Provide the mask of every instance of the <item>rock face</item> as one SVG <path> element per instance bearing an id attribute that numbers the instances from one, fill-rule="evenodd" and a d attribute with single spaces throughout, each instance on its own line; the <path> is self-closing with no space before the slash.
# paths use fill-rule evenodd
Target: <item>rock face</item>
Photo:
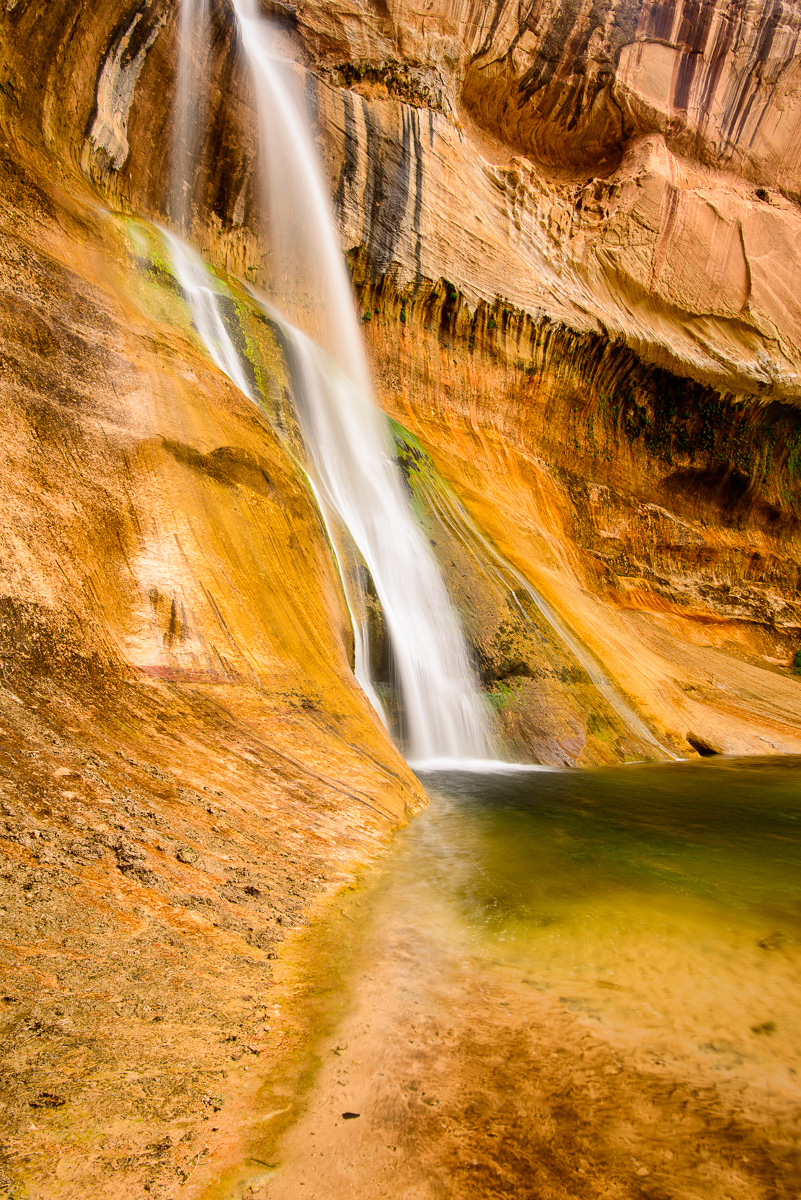
<path id="1" fill-rule="evenodd" d="M 798 65 L 795 53 L 800 18 L 796 6 L 742 6 L 734 15 L 723 6 L 610 4 L 602 10 L 588 5 L 437 5 L 416 21 L 403 5 L 382 23 L 332 5 L 300 5 L 299 27 L 332 79 L 353 82 L 362 100 L 335 92 L 326 121 L 350 144 L 345 166 L 352 182 L 380 169 L 382 136 L 392 207 L 385 215 L 369 193 L 347 234 L 354 243 L 373 240 L 378 270 L 387 267 L 386 243 L 407 270 L 419 265 L 404 243 L 413 233 L 423 245 L 422 274 L 450 279 L 474 300 L 478 295 L 568 318 L 572 325 L 619 332 L 647 357 L 743 390 L 766 390 L 779 383 L 781 400 L 798 397 L 798 364 L 792 346 L 799 316 L 787 266 L 798 252 Z M 399 102 L 378 98 L 380 75 Z M 391 187 L 392 174 L 410 191 L 409 203 L 398 203 L 404 187 Z"/>
<path id="2" fill-rule="evenodd" d="M 346 244 L 355 247 L 354 272 L 385 405 L 424 440 L 483 526 L 538 585 L 664 733 L 698 742 L 696 725 L 718 749 L 796 745 L 798 685 L 781 681 L 801 637 L 797 592 L 799 541 L 798 307 L 793 280 L 799 252 L 796 42 L 800 11 L 794 6 L 729 10 L 711 5 L 522 6 L 502 3 L 488 7 L 447 5 L 414 19 L 405 7 L 382 13 L 301 4 L 297 23 L 329 85 L 316 87 L 316 107 L 329 150 L 331 178 Z M 748 658 L 751 677 L 723 658 L 710 673 L 703 661 L 712 648 Z M 755 715 L 770 712 L 778 723 L 756 734 Z"/>
<path id="3" fill-rule="evenodd" d="M 0 385 L 2 389 L 0 628 L 0 896 L 4 930 L 0 954 L 3 1097 L 0 1194 L 135 1196 L 211 1172 L 244 1154 L 239 1106 L 274 1068 L 281 1047 L 279 1005 L 271 990 L 278 947 L 331 892 L 349 881 L 423 797 L 351 674 L 352 636 L 325 534 L 304 477 L 259 411 L 222 377 L 201 351 L 154 227 L 107 208 L 81 178 L 80 167 L 23 134 L 17 91 L 4 73 L 4 143 L 0 151 Z M 281 356 L 269 330 L 254 331 L 253 355 L 266 387 L 279 396 L 285 383 Z"/>
<path id="4" fill-rule="evenodd" d="M 519 6 L 501 3 L 474 42 L 464 87 L 466 102 L 481 123 L 522 152 L 554 165 L 578 168 L 614 159 L 626 140 L 655 131 L 663 135 L 671 150 L 715 168 L 733 169 L 750 179 L 797 196 L 799 159 L 798 65 L 797 61 L 801 16 L 794 4 L 750 4 L 730 9 L 716 3 L 615 3 L 605 8 L 581 4 Z"/>
<path id="5" fill-rule="evenodd" d="M 620 711 L 633 708 L 662 747 L 675 753 L 801 751 L 801 684 L 789 666 L 801 643 L 801 298 L 796 280 L 801 247 L 799 5 L 782 0 L 726 6 L 719 0 L 588 3 L 371 0 L 267 0 L 314 118 L 382 404 L 396 420 L 401 459 L 458 606 L 507 748 L 524 757 L 569 764 L 615 762 L 649 752 Z M 182 1133 L 239 1088 L 209 1013 L 226 1012 L 241 1038 L 271 971 L 272 946 L 301 918 L 314 890 L 341 883 L 422 797 L 350 676 L 350 631 L 326 541 L 303 478 L 265 415 L 251 408 L 203 355 L 149 219 L 167 221 L 179 16 L 174 0 L 6 0 L 0 6 L 1 446 L 0 716 L 6 750 L 2 885 L 12 914 L 6 1031 L 14 1046 L 0 1179 L 10 1194 L 24 1176 L 40 1195 L 136 1195 L 170 1171 L 201 1170 Z M 209 92 L 192 192 L 192 240 L 220 270 L 257 285 L 269 283 L 269 241 L 259 219 L 255 109 L 227 0 L 213 0 L 209 38 L 195 67 Z M 254 322 L 241 288 L 235 306 L 253 364 L 271 397 L 288 387 L 279 345 Z M 160 1068 L 134 1095 L 122 1085 L 152 1042 L 149 1009 L 169 1027 Z M 242 1151 L 235 1117 L 209 1152 L 206 1178 Z M 76 1050 L 71 1023 L 97 1029 L 90 1049 Z M 52 1145 L 59 1144 L 63 1177 L 52 1180 Z M 170 1054 L 189 1065 L 178 1088 Z M 129 963 L 145 945 L 148 968 Z M 589 656 L 580 669 L 570 639 Z"/>
<path id="6" fill-rule="evenodd" d="M 498 5 L 438 4 L 419 17 L 404 4 L 386 5 L 305 3 L 272 6 L 315 72 L 306 87 L 326 144 L 345 245 L 366 248 L 375 274 L 393 269 L 402 281 L 448 279 L 472 305 L 500 297 L 509 305 L 622 339 L 646 359 L 725 389 L 794 403 L 801 394 L 797 345 L 799 310 L 791 265 L 797 260 L 801 223 L 797 207 L 801 110 L 796 42 L 800 18 L 796 5 L 742 5 L 735 13 L 715 4 Z M 165 0 L 126 8 L 97 0 L 64 19 L 59 7 L 17 3 L 6 12 L 6 99 L 12 114 L 63 158 L 78 162 L 116 203 L 122 195 L 141 212 L 165 211 L 177 32 L 176 8 Z M 197 190 L 198 239 L 240 271 L 259 273 L 254 117 L 227 0 L 212 5 L 213 36 L 198 70 L 212 91 Z"/>
<path id="7" fill-rule="evenodd" d="M 797 486 L 781 438 L 796 444 L 796 410 L 738 405 L 710 389 L 647 366 L 624 347 L 547 324 L 532 325 L 523 339 L 518 325 L 500 309 L 482 311 L 469 352 L 437 315 L 447 309 L 458 326 L 459 300 L 451 300 L 447 286 L 414 301 L 384 286 L 362 290 L 376 367 L 387 406 L 421 439 L 491 542 L 564 619 L 664 740 L 686 754 L 699 738 L 718 750 L 754 753 L 798 745 L 799 685 L 787 667 L 799 643 Z M 589 736 L 588 712 L 602 713 L 584 696 L 581 703 Z M 587 735 L 587 751 L 603 762 L 600 750 Z M 526 688 L 532 671 L 517 673 Z"/>

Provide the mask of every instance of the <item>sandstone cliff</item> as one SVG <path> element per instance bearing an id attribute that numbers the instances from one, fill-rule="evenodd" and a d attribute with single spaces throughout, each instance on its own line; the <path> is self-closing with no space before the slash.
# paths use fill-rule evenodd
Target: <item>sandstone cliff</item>
<path id="1" fill-rule="evenodd" d="M 618 761 L 647 751 L 569 651 L 577 637 L 616 695 L 673 753 L 801 751 L 801 685 L 789 666 L 801 643 L 801 417 L 799 259 L 799 5 L 790 2 L 569 3 L 270 0 L 315 120 L 382 403 L 397 422 L 398 451 L 458 604 L 506 743 L 521 755 L 564 763 Z M 6 776 L 3 888 L 17 927 L 10 931 L 7 1035 L 13 1048 L 6 1133 L 8 1190 L 30 1179 L 43 1194 L 139 1195 L 142 1182 L 204 1168 L 180 1120 L 200 1121 L 243 1086 L 237 1039 L 258 1048 L 266 1027 L 258 1001 L 278 942 L 320 889 L 345 879 L 421 796 L 350 676 L 350 632 L 327 544 L 302 476 L 268 422 L 204 358 L 148 219 L 167 220 L 178 14 L 173 0 L 87 0 L 77 5 L 4 0 L 0 43 L 2 355 L 2 714 Z M 222 271 L 267 286 L 271 261 L 259 219 L 254 108 L 227 2 L 215 0 L 211 36 L 196 69 L 210 87 L 206 134 L 193 192 L 193 240 Z M 280 350 L 262 330 L 254 354 L 276 395 L 286 386 Z M 128 1086 L 154 1021 L 165 1030 L 154 1071 Z M 63 1161 L 61 1182 L 50 1179 L 54 1144 Z M 236 1155 L 234 1119 L 219 1154 Z M 33 1112 L 40 1133 L 20 1133 Z"/>
<path id="2" fill-rule="evenodd" d="M 797 243 L 797 6 L 750 6 L 731 13 L 714 5 L 499 5 L 442 5 L 414 18 L 407 9 L 300 4 L 296 26 L 325 82 L 312 88 L 345 244 L 354 248 L 354 272 L 385 406 L 422 437 L 487 532 L 546 594 L 663 734 L 724 750 L 796 747 L 799 690 L 788 669 L 799 643 L 798 536 L 799 479 Z"/>
<path id="3" fill-rule="evenodd" d="M 659 727 L 723 749 L 796 746 L 798 687 L 784 675 L 799 643 L 798 575 L 799 423 L 797 410 L 799 314 L 793 281 L 798 260 L 797 43 L 800 12 L 794 5 L 725 9 L 711 5 L 523 5 L 438 5 L 414 19 L 407 10 L 299 5 L 296 23 L 328 85 L 314 90 L 345 242 L 356 248 L 355 273 L 386 406 L 422 436 L 483 525 L 564 614 Z"/>
<path id="4" fill-rule="evenodd" d="M 282 27 L 287 53 L 306 52 L 305 93 L 319 129 L 344 245 L 350 251 L 384 406 L 419 434 L 462 495 L 495 493 L 475 514 L 497 541 L 511 522 L 516 563 L 540 586 L 663 738 L 689 753 L 686 735 L 721 750 L 795 749 L 798 687 L 783 683 L 801 636 L 797 603 L 799 451 L 798 300 L 793 282 L 800 225 L 794 183 L 796 7 L 746 6 L 730 17 L 714 5 L 638 6 L 435 5 L 420 15 L 404 6 L 314 4 L 268 5 Z M 57 155 L 90 179 L 112 205 L 166 214 L 176 18 L 168 4 L 147 4 L 122 14 L 103 4 L 80 11 L 68 40 L 57 13 L 14 7 L 16 41 L 62 66 L 38 76 L 9 61 L 19 107 Z M 194 240 L 234 274 L 269 284 L 270 259 L 259 221 L 254 112 L 228 6 L 220 0 L 212 9 L 214 35 L 196 68 L 210 88 L 206 138 L 194 190 Z M 736 652 L 710 672 L 706 647 Z M 519 488 L 508 456 L 519 459 L 528 480 Z"/>
<path id="5" fill-rule="evenodd" d="M 263 417 L 203 355 L 154 227 L 110 210 L 67 157 L 54 155 L 17 107 L 18 93 L 5 74 L 3 144 L 0 148 L 0 344 L 2 392 L 0 655 L 2 975 L 3 1097 L 0 1195 L 138 1195 L 156 1179 L 200 1177 L 210 1157 L 199 1131 L 217 1126 L 215 1162 L 242 1154 L 240 1112 L 281 1048 L 279 1007 L 269 994 L 278 946 L 320 900 L 350 880 L 423 797 L 351 675 L 351 631 L 326 537 L 305 478 Z M 268 330 L 261 328 L 258 360 L 264 383 L 279 396 L 285 384 L 281 355 Z"/>

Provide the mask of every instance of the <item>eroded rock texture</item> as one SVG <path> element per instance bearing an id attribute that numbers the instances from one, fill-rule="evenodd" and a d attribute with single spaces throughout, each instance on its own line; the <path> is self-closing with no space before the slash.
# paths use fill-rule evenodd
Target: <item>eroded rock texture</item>
<path id="1" fill-rule="evenodd" d="M 209 1177 L 242 1153 L 241 1110 L 199 1135 L 243 1088 L 243 1066 L 278 1047 L 256 1002 L 271 979 L 273 946 L 304 915 L 314 890 L 341 883 L 421 797 L 350 677 L 347 620 L 325 539 L 302 478 L 266 419 L 247 405 L 202 354 L 146 218 L 168 221 L 179 7 L 171 0 L 6 0 L 0 5 L 2 490 L 0 620 L 6 866 L 8 1069 L 1 1183 L 10 1194 L 139 1196 Z M 427 520 L 508 746 L 521 755 L 561 763 L 616 762 L 644 749 L 591 687 L 542 615 L 519 616 L 515 570 L 584 645 L 622 698 L 675 753 L 801 751 L 801 684 L 789 666 L 801 643 L 801 401 L 800 6 L 787 0 L 572 3 L 459 0 L 267 0 L 315 123 L 383 405 L 399 421 L 411 488 L 427 456 L 436 469 Z M 209 89 L 196 121 L 200 150 L 191 188 L 192 239 L 222 270 L 269 288 L 270 244 L 259 218 L 256 114 L 228 2 L 215 0 L 196 75 Z M 505 564 L 494 581 L 437 510 L 448 490 Z M 263 330 L 253 358 L 272 396 L 287 387 L 280 352 Z"/>
<path id="2" fill-rule="evenodd" d="M 351 631 L 326 537 L 304 477 L 259 411 L 222 377 L 202 352 L 153 226 L 113 210 L 87 181 L 124 152 L 126 87 L 159 23 L 120 26 L 128 40 L 105 75 L 101 54 L 92 61 L 107 107 L 81 112 L 86 139 L 59 143 L 56 123 L 67 118 L 48 88 L 70 88 L 56 64 L 69 50 L 69 13 L 61 11 L 63 49 L 35 42 L 53 14 L 17 6 L 4 21 L 33 19 L 27 53 L 37 57 L 26 88 L 8 56 L 26 49 L 20 34 L 2 66 L 3 136 L 0 151 L 0 527 L 0 974 L 1 1108 L 0 1196 L 164 1196 L 242 1157 L 248 1128 L 241 1114 L 291 1041 L 274 984 L 275 959 L 287 935 L 306 925 L 311 907 L 351 879 L 423 797 L 351 676 Z M 286 384 L 281 353 L 268 329 L 254 330 L 253 362 L 268 390 L 280 397 Z"/>

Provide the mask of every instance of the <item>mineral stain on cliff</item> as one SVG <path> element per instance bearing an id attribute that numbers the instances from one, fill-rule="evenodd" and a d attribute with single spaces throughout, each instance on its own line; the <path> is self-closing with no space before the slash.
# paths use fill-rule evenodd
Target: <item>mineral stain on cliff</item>
<path id="1" fill-rule="evenodd" d="M 352 677 L 353 637 L 331 548 L 303 474 L 281 335 L 251 301 L 273 266 L 259 217 L 256 119 L 229 4 L 216 0 L 197 72 L 210 81 L 207 137 L 192 183 L 191 236 L 228 288 L 224 319 L 265 409 L 252 407 L 207 359 L 149 220 L 168 221 L 179 5 L 6 2 L 0 26 L 1 417 L 0 723 L 4 1053 L 0 1185 L 10 1197 L 197 1195 L 254 1151 L 249 1120 L 284 1121 L 313 1073 L 316 990 L 340 945 L 313 922 L 305 980 L 281 974 L 306 923 L 425 799 Z M 779 0 L 729 8 L 714 0 L 571 5 L 435 0 L 429 5 L 270 1 L 315 123 L 382 403 L 393 419 L 411 497 L 448 578 L 506 751 L 530 762 L 593 765 L 649 756 L 529 597 L 536 593 L 666 752 L 684 755 L 800 752 L 801 426 L 798 5 Z M 523 1095 L 538 1119 L 538 1194 L 603 1195 L 632 1134 L 616 1122 L 632 1088 L 647 1099 L 638 1136 L 673 1116 L 684 1144 L 699 1145 L 710 1194 L 794 1196 L 794 1124 L 778 1111 L 770 1145 L 749 1115 L 723 1103 L 720 1080 L 741 1052 L 711 1036 L 691 1052 L 716 1084 L 658 1079 L 660 1064 L 629 1064 L 588 1034 L 600 1003 L 566 985 L 563 1000 L 543 1000 L 525 976 L 491 1004 L 476 991 L 454 1043 L 459 1068 L 436 1096 L 404 1073 L 406 1164 L 434 1128 L 449 1174 L 467 1194 L 513 1194 L 532 1157 L 530 1129 L 509 1096 Z M 655 1141 L 619 1179 L 631 1195 L 672 1195 L 670 1147 Z M 479 1098 L 503 1040 L 505 1152 L 498 1156 Z M 795 962 L 795 933 L 765 925 L 742 953 L 760 966 Z M 768 1045 L 782 1026 L 755 1008 L 736 1037 Z M 392 657 L 376 601 L 372 621 L 382 686 L 392 693 Z M 436 1075 L 449 996 L 419 1042 Z M 519 1004 L 538 1033 L 537 1053 L 499 1010 Z M 611 1130 L 609 1156 L 594 1170 L 590 1115 Z M 390 974 L 408 951 L 410 931 L 394 925 Z M 468 1132 L 474 1161 L 436 1120 Z M 397 1031 L 414 1025 L 409 1010 L 387 1008 Z M 310 992 L 306 1026 L 295 987 Z M 544 1095 L 525 1092 L 536 1068 Z M 325 1008 L 343 982 L 330 977 Z"/>

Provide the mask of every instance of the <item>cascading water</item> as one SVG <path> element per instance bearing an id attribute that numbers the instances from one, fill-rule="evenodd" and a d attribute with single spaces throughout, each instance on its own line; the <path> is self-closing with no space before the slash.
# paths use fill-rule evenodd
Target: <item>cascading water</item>
<path id="1" fill-rule="evenodd" d="M 381 709 L 371 684 L 364 600 L 356 593 L 360 571 L 347 566 L 348 553 L 335 533 L 338 523 L 345 527 L 372 576 L 389 635 L 403 699 L 407 753 L 412 761 L 484 759 L 489 749 L 488 727 L 459 626 L 431 551 L 414 521 L 393 459 L 385 423 L 372 401 L 369 376 L 348 278 L 309 128 L 282 66 L 273 57 L 269 27 L 259 15 L 255 0 L 233 0 L 244 49 L 252 70 L 262 142 L 264 187 L 272 269 L 271 289 L 282 316 L 265 307 L 279 320 L 291 350 L 298 420 L 311 463 L 313 482 L 337 552 L 356 633 L 356 669 L 366 693 Z M 192 307 L 195 324 L 215 363 L 258 404 L 220 313 L 221 294 L 199 258 L 172 234 L 169 239 L 177 276 Z M 196 38 L 198 28 L 182 21 L 181 38 Z M 181 49 L 184 71 L 192 56 L 188 40 Z M 186 139 L 191 117 L 178 124 Z M 179 91 L 180 102 L 192 105 L 192 97 Z M 174 155 L 179 165 L 184 149 Z"/>

